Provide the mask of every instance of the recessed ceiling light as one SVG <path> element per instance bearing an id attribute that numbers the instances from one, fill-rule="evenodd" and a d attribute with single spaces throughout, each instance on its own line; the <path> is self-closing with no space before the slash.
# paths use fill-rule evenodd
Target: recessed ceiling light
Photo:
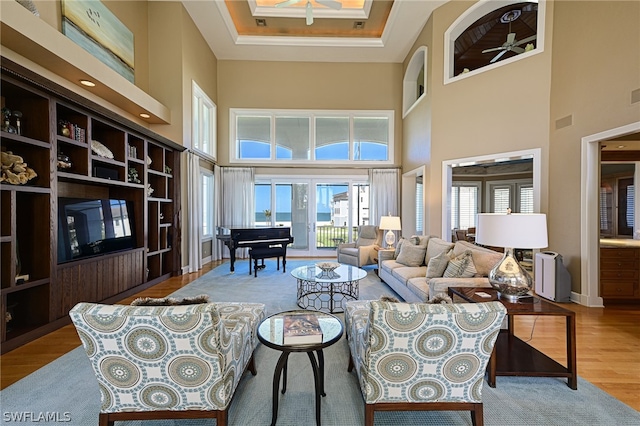
<path id="1" fill-rule="evenodd" d="M 267 26 L 266 19 L 258 18 L 254 21 L 256 21 L 256 25 L 259 27 L 265 27 Z"/>
<path id="2" fill-rule="evenodd" d="M 363 29 L 365 25 L 365 22 L 363 21 L 355 21 L 353 27 L 355 29 Z"/>
<path id="3" fill-rule="evenodd" d="M 625 148 L 625 145 L 618 145 L 617 148 L 620 149 Z"/>
<path id="4" fill-rule="evenodd" d="M 142 113 L 138 114 L 143 118 L 146 119 L 150 118 L 150 115 L 146 113 Z"/>
<path id="5" fill-rule="evenodd" d="M 85 86 L 90 87 L 95 87 L 96 85 L 95 83 L 89 80 L 80 80 L 80 83 Z"/>

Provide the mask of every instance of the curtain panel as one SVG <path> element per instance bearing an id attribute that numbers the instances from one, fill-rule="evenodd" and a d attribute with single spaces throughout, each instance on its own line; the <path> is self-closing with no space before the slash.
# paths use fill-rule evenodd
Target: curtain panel
<path id="1" fill-rule="evenodd" d="M 200 157 L 192 152 L 187 152 L 187 179 L 188 203 L 187 216 L 188 228 L 187 232 L 188 236 L 188 273 L 195 272 L 202 268 L 202 213 L 203 207 L 202 202 L 202 186 L 200 174 Z"/>
<path id="2" fill-rule="evenodd" d="M 236 227 L 250 227 L 254 225 L 255 219 L 255 189 L 254 185 L 255 177 L 255 172 L 253 168 L 247 167 L 221 167 L 221 211 L 220 222 L 221 226 Z M 248 249 L 241 249 L 236 254 L 236 258 L 246 258 L 248 255 Z M 224 257 L 228 257 L 228 250 L 225 246 L 224 251 Z"/>
<path id="3" fill-rule="evenodd" d="M 400 173 L 399 169 L 371 169 L 369 172 L 370 194 L 370 218 L 372 224 L 380 224 L 380 217 L 386 215 L 399 216 L 400 210 Z"/>

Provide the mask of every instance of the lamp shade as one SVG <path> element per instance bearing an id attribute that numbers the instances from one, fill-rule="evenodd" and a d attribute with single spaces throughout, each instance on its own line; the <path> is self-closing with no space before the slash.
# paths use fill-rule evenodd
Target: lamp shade
<path id="1" fill-rule="evenodd" d="M 385 230 L 401 230 L 401 222 L 399 217 L 395 216 L 382 216 L 380 221 L 379 228 Z"/>
<path id="2" fill-rule="evenodd" d="M 475 241 L 479 244 L 498 247 L 531 249 L 544 248 L 548 246 L 546 214 L 511 214 L 481 213 L 477 216 L 476 234 Z"/>

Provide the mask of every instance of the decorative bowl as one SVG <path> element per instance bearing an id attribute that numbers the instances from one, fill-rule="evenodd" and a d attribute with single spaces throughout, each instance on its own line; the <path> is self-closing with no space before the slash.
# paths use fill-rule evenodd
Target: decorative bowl
<path id="1" fill-rule="evenodd" d="M 329 272 L 333 271 L 339 267 L 341 263 L 335 262 L 318 262 L 320 263 L 316 263 L 316 266 L 325 272 Z"/>

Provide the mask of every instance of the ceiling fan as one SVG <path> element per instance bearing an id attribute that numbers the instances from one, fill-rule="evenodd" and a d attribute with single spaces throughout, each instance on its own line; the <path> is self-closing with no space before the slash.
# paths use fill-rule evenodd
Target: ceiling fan
<path id="1" fill-rule="evenodd" d="M 521 10 L 513 10 L 506 13 L 500 18 L 500 22 L 509 24 L 509 31 L 506 42 L 500 46 L 483 50 L 482 53 L 486 53 L 500 51 L 497 55 L 490 60 L 490 63 L 493 63 L 500 59 L 503 55 L 510 51 L 520 54 L 526 51 L 524 48 L 520 47 L 520 45 L 528 43 L 536 39 L 537 35 L 530 36 L 521 40 L 516 40 L 516 33 L 511 31 L 511 23 L 517 19 L 521 14 Z"/>
<path id="2" fill-rule="evenodd" d="M 314 0 L 319 4 L 335 10 L 339 10 L 342 8 L 342 4 L 340 2 L 333 0 Z M 306 9 L 306 25 L 312 25 L 314 21 L 313 18 L 313 7 L 311 1 L 307 0 L 305 9 Z M 275 7 L 286 7 L 300 2 L 305 0 L 287 0 L 275 4 Z"/>

